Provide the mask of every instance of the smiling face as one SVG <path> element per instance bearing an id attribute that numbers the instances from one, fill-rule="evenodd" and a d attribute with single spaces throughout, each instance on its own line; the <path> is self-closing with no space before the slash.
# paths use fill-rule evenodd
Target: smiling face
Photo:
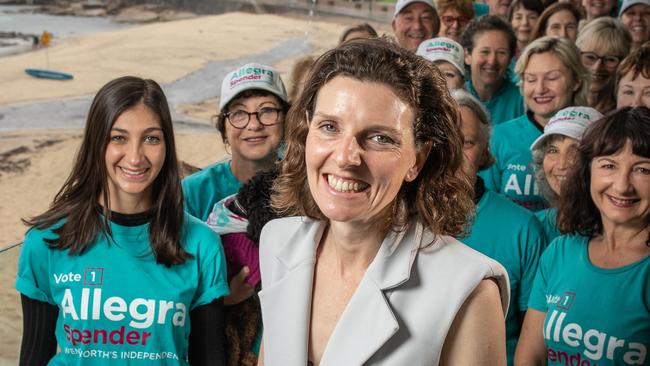
<path id="1" fill-rule="evenodd" d="M 633 80 L 634 74 L 634 70 L 632 70 L 622 77 L 619 82 L 617 96 L 617 108 L 621 108 L 629 106 L 635 107 L 642 106 L 650 108 L 650 79 L 645 78 L 641 72 Z"/>
<path id="2" fill-rule="evenodd" d="M 416 51 L 420 43 L 427 39 L 433 38 L 439 27 L 439 21 L 437 16 L 433 9 L 428 4 L 417 2 L 409 5 L 402 10 L 394 19 L 392 23 L 392 27 L 397 41 L 400 46 L 413 52 Z"/>
<path id="3" fill-rule="evenodd" d="M 150 208 L 152 199 L 151 195 L 152 185 L 163 166 L 165 160 L 166 146 L 159 119 L 145 104 L 139 104 L 121 113 L 111 128 L 109 143 L 106 148 L 105 158 L 108 180 L 108 187 L 111 210 L 124 213 L 142 212 Z"/>
<path id="4" fill-rule="evenodd" d="M 465 52 L 465 62 L 470 65 L 472 80 L 475 86 L 480 85 L 486 86 L 497 85 L 503 82 L 511 56 L 509 48 L 507 35 L 500 31 L 485 31 L 474 36 L 474 47 L 471 52 Z"/>
<path id="5" fill-rule="evenodd" d="M 283 132 L 284 112 L 279 112 L 277 122 L 270 126 L 261 124 L 257 116 L 251 114 L 248 124 L 242 129 L 236 129 L 226 118 L 225 125 L 226 139 L 232 150 L 233 162 L 246 161 L 255 162 L 272 159 L 275 159 L 277 149 L 283 137 Z M 257 112 L 266 108 L 282 109 L 279 100 L 274 96 L 269 95 L 267 96 L 256 96 L 245 98 L 236 99 L 229 104 L 227 112 L 232 113 L 237 110 L 252 113 Z"/>
<path id="6" fill-rule="evenodd" d="M 583 0 L 582 4 L 585 10 L 587 16 L 587 20 L 591 20 L 600 17 L 604 16 L 608 16 L 614 8 L 616 4 L 616 0 Z"/>
<path id="7" fill-rule="evenodd" d="M 524 100 L 529 109 L 533 112 L 536 121 L 544 125 L 557 111 L 572 104 L 572 98 L 573 94 L 580 86 L 580 82 L 575 80 L 570 71 L 558 57 L 551 52 L 545 52 L 531 55 L 522 77 L 523 93 Z"/>
<path id="8" fill-rule="evenodd" d="M 650 38 L 650 5 L 644 4 L 637 4 L 628 8 L 620 17 L 621 22 L 630 32 L 633 44 L 640 45 L 642 44 Z"/>
<path id="9" fill-rule="evenodd" d="M 560 196 L 561 192 L 561 186 L 565 180 L 571 165 L 574 160 L 578 142 L 572 138 L 560 135 L 553 135 L 547 144 L 544 152 L 543 167 L 545 177 L 550 187 L 556 195 Z"/>
<path id="10" fill-rule="evenodd" d="M 650 159 L 636 155 L 632 152 L 632 145 L 629 140 L 622 150 L 613 155 L 595 157 L 591 164 L 591 178 L 590 191 L 593 202 L 600 212 L 603 225 L 622 225 L 630 227 L 647 227 L 650 214 Z"/>
<path id="11" fill-rule="evenodd" d="M 440 30 L 438 33 L 438 37 L 447 37 L 454 40 L 458 42 L 462 33 L 470 19 L 465 18 L 457 9 L 452 8 L 448 8 L 440 14 Z"/>
<path id="12" fill-rule="evenodd" d="M 598 56 L 613 56 L 622 59 L 624 55 L 617 54 L 615 50 L 602 44 L 595 44 L 595 40 L 587 43 L 585 46 L 580 49 L 582 56 L 582 63 L 590 72 L 591 81 L 589 91 L 595 93 L 601 92 L 606 88 L 611 88 L 614 84 L 615 75 L 618 64 L 610 66 L 606 65 L 603 59 L 598 60 L 593 63 L 587 61 L 584 54 L 588 52 L 596 54 Z"/>
<path id="13" fill-rule="evenodd" d="M 511 23 L 520 48 L 524 47 L 530 40 L 533 29 L 535 26 L 540 15 L 535 11 L 529 10 L 521 6 L 513 12 Z"/>
<path id="14" fill-rule="evenodd" d="M 548 19 L 545 31 L 545 35 L 557 38 L 565 38 L 574 43 L 577 37 L 578 21 L 574 16 L 573 13 L 568 10 L 562 10 L 551 15 Z"/>
<path id="15" fill-rule="evenodd" d="M 362 81 L 344 76 L 337 76 L 325 84 L 318 93 L 313 116 L 310 120 L 305 152 L 307 176 L 310 192 L 321 212 L 330 220 L 338 222 L 375 223 L 382 219 L 404 182 L 414 180 L 419 172 L 417 154 L 414 139 L 413 124 L 414 114 L 411 108 L 396 95 L 391 88 L 383 84 Z"/>

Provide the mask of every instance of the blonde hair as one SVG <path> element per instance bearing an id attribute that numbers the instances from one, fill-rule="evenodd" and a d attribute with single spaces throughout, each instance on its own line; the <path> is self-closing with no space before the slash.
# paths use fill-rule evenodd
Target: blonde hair
<path id="1" fill-rule="evenodd" d="M 601 17 L 591 21 L 581 29 L 577 37 L 576 42 L 577 47 L 581 50 L 591 44 L 602 45 L 607 48 L 612 50 L 617 55 L 623 57 L 629 53 L 632 41 L 629 31 L 617 20 L 610 17 Z"/>
<path id="2" fill-rule="evenodd" d="M 515 72 L 523 81 L 523 75 L 531 57 L 536 54 L 551 53 L 557 57 L 567 68 L 571 72 L 574 82 L 581 82 L 580 86 L 573 94 L 571 101 L 568 105 L 577 106 L 587 106 L 587 96 L 589 91 L 590 77 L 589 72 L 582 63 L 580 57 L 579 50 L 573 43 L 566 39 L 547 36 L 538 39 L 530 43 L 523 51 L 515 66 Z M 523 82 L 520 86 L 523 95 Z"/>
<path id="3" fill-rule="evenodd" d="M 475 11 L 471 0 L 436 0 L 436 7 L 440 15 L 444 12 L 450 9 L 456 10 L 460 15 L 465 17 L 469 20 L 475 17 Z"/>

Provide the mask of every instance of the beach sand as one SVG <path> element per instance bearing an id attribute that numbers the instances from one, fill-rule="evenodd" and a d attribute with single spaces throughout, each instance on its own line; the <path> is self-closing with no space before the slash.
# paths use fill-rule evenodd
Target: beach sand
<path id="1" fill-rule="evenodd" d="M 50 49 L 0 59 L 0 84 L 4 92 L 0 94 L 0 105 L 27 104 L 34 101 L 51 100 L 72 96 L 92 95 L 106 82 L 116 77 L 129 74 L 154 79 L 161 83 L 173 82 L 211 61 L 233 59 L 250 54 L 259 54 L 290 38 L 304 38 L 316 55 L 335 45 L 346 24 L 356 24 L 357 20 L 340 18 L 325 21 L 318 18 L 240 13 L 229 13 L 221 15 L 139 26 L 110 32 L 79 36 L 62 40 Z M 0 133 L 0 192 L 2 199 L 0 206 L 0 248 L 21 240 L 26 229 L 19 219 L 32 216 L 45 210 L 67 177 L 80 142 L 83 130 L 78 129 L 4 131 Z M 19 294 L 13 289 L 20 247 L 0 253 L 0 366 L 17 364 L 22 325 Z M 217 132 L 193 132 L 179 131 L 177 135 L 179 158 L 193 165 L 201 167 L 224 158 L 226 154 Z M 30 78 L 23 73 L 24 67 L 45 67 L 47 56 L 50 68 L 74 73 L 76 79 L 65 83 Z M 194 105 L 183 105 L 177 109 L 205 123 L 209 123 L 209 117 L 216 112 L 217 98 L 212 98 Z M 281 71 L 286 84 L 290 86 L 289 73 L 295 59 L 285 59 L 273 65 Z"/>

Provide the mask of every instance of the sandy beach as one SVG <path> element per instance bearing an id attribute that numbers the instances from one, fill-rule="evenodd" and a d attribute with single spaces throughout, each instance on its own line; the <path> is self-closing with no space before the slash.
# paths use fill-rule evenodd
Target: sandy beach
<path id="1" fill-rule="evenodd" d="M 0 191 L 2 199 L 0 206 L 0 249 L 21 240 L 26 228 L 19 220 L 44 211 L 66 178 L 82 137 L 82 130 L 61 120 L 48 121 L 48 116 L 32 112 L 48 128 L 14 125 L 6 111 L 28 107 L 35 103 L 47 103 L 77 97 L 89 98 L 106 82 L 116 77 L 129 74 L 154 79 L 165 86 L 185 80 L 194 72 L 213 62 L 232 60 L 275 52 L 272 64 L 281 71 L 286 84 L 290 86 L 289 73 L 296 58 L 306 54 L 318 54 L 335 45 L 346 24 L 355 24 L 358 20 L 308 18 L 240 13 L 230 13 L 184 20 L 135 26 L 129 28 L 62 39 L 52 48 L 0 59 L 0 83 L 3 91 L 0 95 Z M 178 98 L 178 103 L 172 105 L 175 115 L 195 123 L 176 131 L 180 159 L 199 167 L 224 158 L 226 154 L 218 134 L 209 127 L 209 118 L 216 112 L 219 84 L 215 83 L 213 92 L 199 100 Z M 0 366 L 17 364 L 22 325 L 19 295 L 13 288 L 20 247 L 0 253 Z M 48 58 L 50 68 L 75 74 L 75 80 L 64 83 L 31 78 L 22 71 L 27 67 L 45 67 Z M 277 47 L 287 41 L 301 42 L 300 52 L 278 53 Z"/>

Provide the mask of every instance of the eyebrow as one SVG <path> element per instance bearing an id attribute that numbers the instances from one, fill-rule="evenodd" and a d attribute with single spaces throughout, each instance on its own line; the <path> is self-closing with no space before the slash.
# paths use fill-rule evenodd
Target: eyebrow
<path id="1" fill-rule="evenodd" d="M 535 74 L 536 73 L 525 72 L 524 75 L 533 75 L 544 74 L 548 74 L 552 72 L 560 72 L 563 70 L 559 69 L 553 69 L 551 70 L 543 71 L 539 73 Z"/>
<path id="2" fill-rule="evenodd" d="M 157 132 L 162 132 L 162 129 L 158 127 L 151 127 L 147 128 L 143 131 L 144 133 Z M 111 130 L 111 131 L 115 131 L 127 134 L 130 132 L 127 130 L 115 127 L 114 126 Z"/>
<path id="3" fill-rule="evenodd" d="M 380 124 L 372 124 L 363 130 L 370 131 L 375 131 L 380 132 L 378 131 L 389 133 L 395 135 L 402 136 L 402 131 L 398 129 L 392 127 L 388 127 Z M 340 121 L 340 117 L 336 116 L 321 112 L 314 112 L 314 118 L 318 116 L 326 120 Z"/>
<path id="4" fill-rule="evenodd" d="M 650 164 L 650 159 L 644 158 L 642 157 L 640 161 L 638 161 L 631 165 L 635 166 L 641 164 Z M 617 164 L 619 163 L 613 159 L 605 157 L 599 157 L 595 159 L 598 161 L 602 161 L 604 160 Z"/>
<path id="5" fill-rule="evenodd" d="M 278 103 L 274 102 L 276 101 L 267 100 L 269 101 L 265 101 L 259 104 L 258 108 L 267 104 L 270 104 L 276 107 L 278 106 Z M 230 109 L 237 106 L 244 107 L 246 107 L 243 103 L 239 102 L 234 102 L 230 107 Z"/>

